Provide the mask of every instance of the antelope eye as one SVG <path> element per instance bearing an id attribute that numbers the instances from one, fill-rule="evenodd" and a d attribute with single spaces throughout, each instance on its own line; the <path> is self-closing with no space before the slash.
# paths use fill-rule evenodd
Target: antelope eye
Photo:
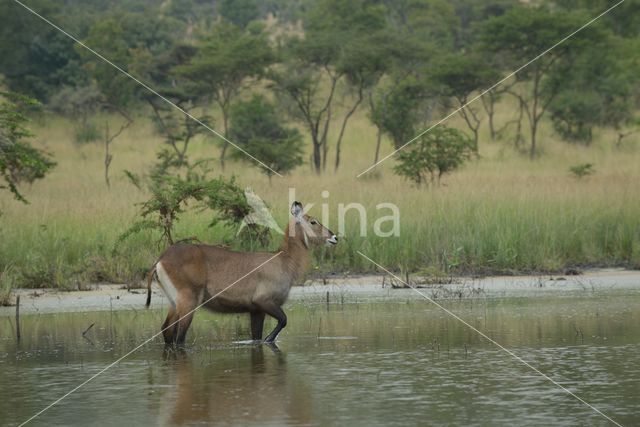
<path id="1" fill-rule="evenodd" d="M 312 220 L 311 219 L 310 224 L 315 225 L 319 224 L 318 223 L 316 220 Z"/>

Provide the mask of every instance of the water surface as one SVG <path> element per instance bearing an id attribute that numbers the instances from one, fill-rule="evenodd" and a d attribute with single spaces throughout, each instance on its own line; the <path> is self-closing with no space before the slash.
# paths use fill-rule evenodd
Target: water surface
<path id="1" fill-rule="evenodd" d="M 525 425 L 609 425 L 604 418 L 428 302 L 401 290 L 385 298 L 332 304 L 293 301 L 286 306 L 290 321 L 275 347 L 248 343 L 248 319 L 244 316 L 197 313 L 185 352 L 166 352 L 158 337 L 33 421 L 31 425 L 127 426 L 132 425 Z M 640 425 L 640 293 L 628 290 L 530 298 L 481 298 L 441 301 L 446 307 L 623 425 Z M 14 319 L 0 316 L 0 424 L 16 426 L 158 331 L 163 319 L 163 310 L 106 312 L 47 314 L 22 316 L 22 342 L 16 343 Z"/>

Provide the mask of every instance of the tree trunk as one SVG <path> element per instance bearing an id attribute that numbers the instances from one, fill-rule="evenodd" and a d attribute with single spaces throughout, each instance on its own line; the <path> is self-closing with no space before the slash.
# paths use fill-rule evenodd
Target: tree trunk
<path id="1" fill-rule="evenodd" d="M 322 170 L 322 158 L 321 147 L 322 143 L 314 140 L 313 143 L 313 163 L 314 169 L 317 175 L 320 175 Z"/>
<path id="2" fill-rule="evenodd" d="M 224 172 L 225 164 L 225 158 L 227 149 L 229 144 L 227 140 L 223 140 L 223 144 L 220 156 L 220 160 L 221 168 Z M 223 119 L 223 125 L 224 137 L 228 139 L 228 119 L 226 109 L 223 107 L 221 107 Z"/>
<path id="3" fill-rule="evenodd" d="M 459 110 L 459 114 L 464 120 L 468 128 L 472 131 L 473 135 L 474 152 L 477 155 L 479 151 L 479 129 L 481 121 L 477 117 L 476 113 L 471 110 L 471 107 L 467 106 L 466 108 L 464 107 Z M 462 107 L 467 104 L 466 98 L 462 98 L 457 100 Z"/>
<path id="4" fill-rule="evenodd" d="M 530 132 L 531 141 L 530 142 L 531 145 L 530 150 L 530 159 L 534 159 L 536 156 L 536 142 L 537 129 L 539 121 L 543 113 L 538 114 L 538 106 L 540 99 L 539 100 L 540 95 L 539 91 L 541 78 L 541 73 L 536 67 L 536 71 L 534 79 L 533 96 L 533 103 L 529 112 L 529 118 L 531 131 Z"/>
<path id="5" fill-rule="evenodd" d="M 495 99 L 493 94 L 490 91 L 487 95 L 487 100 L 483 97 L 481 97 L 482 103 L 488 118 L 488 123 L 490 132 L 490 136 L 492 140 L 496 140 L 496 134 L 494 122 L 495 108 Z"/>
<path id="6" fill-rule="evenodd" d="M 311 129 L 311 144 L 313 144 L 313 154 L 312 158 L 313 162 L 313 168 L 314 172 L 319 176 L 322 171 L 322 153 L 320 150 L 322 147 L 322 141 L 318 139 L 318 132 Z"/>
<path id="7" fill-rule="evenodd" d="M 377 127 L 377 137 L 375 155 L 373 165 L 374 163 L 374 165 L 378 163 L 379 154 L 381 143 L 382 136 L 382 132 L 380 127 Z"/>
<path id="8" fill-rule="evenodd" d="M 110 188 L 109 169 L 113 157 L 110 153 L 110 149 L 111 137 L 109 131 L 109 124 L 108 119 L 105 124 L 105 145 L 104 170 L 104 174 L 105 182 L 108 188 Z"/>
<path id="9" fill-rule="evenodd" d="M 535 159 L 536 155 L 536 146 L 537 124 L 537 120 L 533 119 L 532 123 L 531 124 L 531 139 L 530 154 L 530 158 L 531 160 Z"/>
<path id="10" fill-rule="evenodd" d="M 340 159 L 341 145 L 346 127 L 347 123 L 350 118 L 354 113 L 362 101 L 363 99 L 363 89 L 364 88 L 360 87 L 358 93 L 358 98 L 352 108 L 348 112 L 345 116 L 343 121 L 339 135 L 337 140 L 336 147 L 335 167 L 334 171 L 338 170 L 340 163 Z"/>

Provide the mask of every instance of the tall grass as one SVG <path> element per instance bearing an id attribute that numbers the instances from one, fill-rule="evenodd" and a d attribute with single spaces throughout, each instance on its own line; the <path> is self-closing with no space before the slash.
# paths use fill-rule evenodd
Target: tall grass
<path id="1" fill-rule="evenodd" d="M 319 271 L 370 272 L 376 268 L 356 253 L 358 249 L 391 269 L 414 270 L 430 266 L 446 272 L 473 273 L 556 271 L 571 266 L 640 266 L 640 153 L 635 147 L 639 139 L 630 139 L 622 149 L 613 149 L 615 135 L 602 130 L 590 148 L 563 143 L 545 126 L 540 133 L 541 158 L 533 162 L 516 152 L 508 141 L 491 141 L 485 133 L 480 140 L 480 157 L 445 179 L 438 188 L 417 188 L 391 173 L 393 158 L 359 180 L 355 176 L 372 162 L 376 134 L 362 111 L 353 118 L 344 141 L 342 168 L 336 174 L 330 169 L 320 177 L 313 174 L 309 165 L 300 166 L 291 176 L 270 181 L 256 168 L 243 163 L 231 163 L 222 175 L 237 175 L 240 183 L 250 187 L 273 207 L 277 219 L 283 224 L 288 214 L 288 188 L 295 187 L 297 200 L 316 204 L 310 213 L 321 216 L 320 204 L 327 202 L 331 216 L 328 226 L 336 229 L 337 203 L 361 202 L 368 210 L 368 237 L 359 236 L 359 221 L 353 211 L 348 214 L 345 235 L 335 250 L 317 253 L 316 261 Z M 158 236 L 144 233 L 127 240 L 114 255 L 113 248 L 117 238 L 135 218 L 137 206 L 146 196 L 127 182 L 122 171 L 146 172 L 163 140 L 152 132 L 150 123 L 142 117 L 112 145 L 113 160 L 111 189 L 103 181 L 103 147 L 98 143 L 75 145 L 72 122 L 48 116 L 37 130 L 36 143 L 53 153 L 58 165 L 51 175 L 24 191 L 31 204 L 18 204 L 6 192 L 0 193 L 0 272 L 10 267 L 12 282 L 16 286 L 78 288 L 97 281 L 136 283 L 161 250 L 156 244 Z M 222 227 L 206 228 L 211 218 L 196 212 L 185 215 L 177 226 L 177 238 L 196 235 L 204 242 L 233 242 L 234 231 Z M 389 213 L 375 211 L 379 202 L 394 202 L 401 211 L 401 236 L 384 238 L 374 236 L 371 228 L 377 216 Z M 219 146 L 209 137 L 196 140 L 189 157 L 218 156 Z M 578 180 L 567 171 L 572 164 L 594 163 L 595 175 Z M 497 120 L 506 120 L 511 110 L 506 105 Z M 391 152 L 391 145 L 385 140 L 385 152 Z M 322 190 L 330 191 L 329 198 L 322 197 Z"/>

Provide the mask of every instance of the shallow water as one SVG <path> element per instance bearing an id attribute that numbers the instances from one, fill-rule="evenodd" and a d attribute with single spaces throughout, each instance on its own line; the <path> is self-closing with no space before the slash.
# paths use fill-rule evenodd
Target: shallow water
<path id="1" fill-rule="evenodd" d="M 289 325 L 280 336 L 277 348 L 249 343 L 247 317 L 199 312 L 190 331 L 186 351 L 166 353 L 158 337 L 32 421 L 32 425 L 288 425 L 608 425 L 606 419 L 430 303 L 403 292 L 373 302 L 325 304 L 295 301 L 288 304 Z M 640 425 L 640 292 L 628 290 L 548 297 L 471 299 L 442 302 L 446 307 L 623 425 Z M 163 310 L 126 311 L 32 315 L 22 317 L 22 341 L 16 344 L 14 318 L 0 318 L 0 425 L 18 425 L 157 332 L 163 320 Z M 93 325 L 83 337 L 82 331 Z"/>

